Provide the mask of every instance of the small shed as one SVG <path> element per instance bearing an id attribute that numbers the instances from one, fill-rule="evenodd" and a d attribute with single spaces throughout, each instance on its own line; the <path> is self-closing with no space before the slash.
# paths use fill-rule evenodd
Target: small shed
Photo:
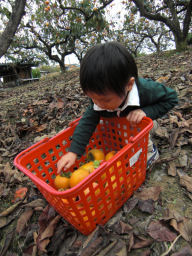
<path id="1" fill-rule="evenodd" d="M 3 87 L 13 87 L 21 84 L 39 80 L 38 78 L 33 78 L 32 75 L 31 68 L 38 65 L 30 63 L 10 63 L 8 64 L 0 64 L 0 78 L 4 79 L 3 80 L 2 82 Z"/>

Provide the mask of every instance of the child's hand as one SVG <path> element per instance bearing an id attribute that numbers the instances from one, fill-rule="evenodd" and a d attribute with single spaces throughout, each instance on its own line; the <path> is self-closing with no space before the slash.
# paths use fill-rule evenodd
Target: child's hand
<path id="1" fill-rule="evenodd" d="M 61 158 L 57 163 L 57 173 L 60 173 L 63 168 L 65 170 L 71 167 L 75 162 L 77 158 L 77 154 L 72 152 L 69 152 L 67 153 L 63 156 Z"/>
<path id="2" fill-rule="evenodd" d="M 127 120 L 132 124 L 138 124 L 146 115 L 144 111 L 140 109 L 138 109 L 131 111 L 127 116 Z"/>

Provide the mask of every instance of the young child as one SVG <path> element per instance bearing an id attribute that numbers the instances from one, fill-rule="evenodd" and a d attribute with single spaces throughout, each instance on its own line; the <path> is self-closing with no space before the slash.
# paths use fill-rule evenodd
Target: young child
<path id="1" fill-rule="evenodd" d="M 172 89 L 167 87 L 162 84 L 155 82 L 150 79 L 139 78 L 136 64 L 133 58 L 124 46 L 116 42 L 109 42 L 107 43 L 97 45 L 88 50 L 80 65 L 80 84 L 84 93 L 91 99 L 90 105 L 80 120 L 78 125 L 75 129 L 69 151 L 57 162 L 58 173 L 69 168 L 75 163 L 77 156 L 81 156 L 83 154 L 91 136 L 99 122 L 101 116 L 108 117 L 118 116 L 119 117 L 126 116 L 128 121 L 133 125 L 139 124 L 143 117 L 147 116 L 154 120 L 164 115 L 178 103 L 176 92 Z M 147 162 L 147 168 L 155 160 L 158 158 L 158 151 L 149 138 Z"/>

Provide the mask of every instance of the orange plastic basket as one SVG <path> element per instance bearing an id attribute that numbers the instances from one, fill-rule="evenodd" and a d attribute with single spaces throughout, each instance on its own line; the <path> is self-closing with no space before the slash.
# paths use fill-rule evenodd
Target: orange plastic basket
<path id="1" fill-rule="evenodd" d="M 104 225 L 126 201 L 132 195 L 134 191 L 138 189 L 145 180 L 147 156 L 147 149 L 149 132 L 153 125 L 153 121 L 149 118 L 145 117 L 138 126 L 132 127 L 126 118 L 102 118 L 90 140 L 89 144 L 86 148 L 86 153 L 68 170 L 73 171 L 79 167 L 80 163 L 85 162 L 87 151 L 93 148 L 99 148 L 103 149 L 105 153 L 114 150 L 119 152 L 108 161 L 103 163 L 93 172 L 86 178 L 76 186 L 72 188 L 62 192 L 57 191 L 54 187 L 54 179 L 57 173 L 56 163 L 68 150 L 74 130 L 78 123 L 79 119 L 71 123 L 69 127 L 50 139 L 46 138 L 17 155 L 14 161 L 15 166 L 25 174 L 32 180 L 48 202 L 50 203 L 60 215 L 82 233 L 87 235 L 95 229 L 97 224 Z"/>

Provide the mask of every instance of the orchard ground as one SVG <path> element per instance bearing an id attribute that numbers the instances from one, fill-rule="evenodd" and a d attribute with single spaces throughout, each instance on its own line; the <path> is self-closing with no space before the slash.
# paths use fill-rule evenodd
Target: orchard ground
<path id="1" fill-rule="evenodd" d="M 13 159 L 20 152 L 45 137 L 52 137 L 63 129 L 67 128 L 70 122 L 82 115 L 89 103 L 88 98 L 82 94 L 79 84 L 79 70 L 68 71 L 63 74 L 51 74 L 37 82 L 30 84 L 13 88 L 8 88 L 0 91 L 0 118 L 1 122 L 0 129 L 0 194 L 1 202 L 0 209 L 1 213 L 15 204 L 14 199 L 15 191 L 22 187 L 28 187 L 28 192 L 24 200 L 19 203 L 17 207 L 6 212 L 4 216 L 0 215 L 0 247 L 1 255 L 29 255 L 33 251 L 34 255 L 83 255 L 86 251 L 86 256 L 92 255 L 116 255 L 115 252 L 121 255 L 160 255 L 170 250 L 170 256 L 177 252 L 187 251 L 191 256 L 192 220 L 192 177 L 191 173 L 192 167 L 192 79 L 192 69 L 191 65 L 192 51 L 190 49 L 182 53 L 175 53 L 171 52 L 158 55 L 143 56 L 136 59 L 141 76 L 164 82 L 177 91 L 179 98 L 179 105 L 162 118 L 158 119 L 159 127 L 153 138 L 158 147 L 160 154 L 160 158 L 157 162 L 147 173 L 145 182 L 136 194 L 132 196 L 110 221 L 103 228 L 101 232 L 99 227 L 94 236 L 83 236 L 61 218 L 43 242 L 39 238 L 43 231 L 42 216 L 44 216 L 44 222 L 48 227 L 51 220 L 58 215 L 50 208 L 33 183 L 13 166 Z M 26 223 L 19 229 L 20 217 L 24 212 Z M 29 202 L 34 203 L 33 207 L 24 207 Z M 152 231 L 152 227 L 155 228 L 154 223 L 157 229 Z"/>

